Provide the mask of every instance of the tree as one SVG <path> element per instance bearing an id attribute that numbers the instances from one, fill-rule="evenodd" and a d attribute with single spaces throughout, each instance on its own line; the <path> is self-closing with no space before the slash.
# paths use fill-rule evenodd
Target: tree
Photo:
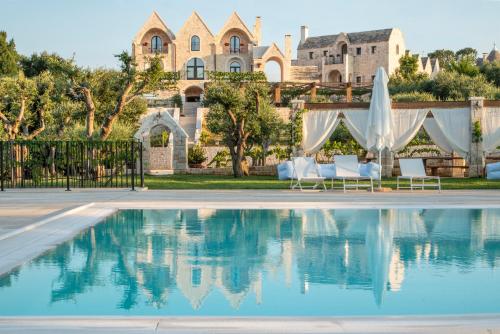
<path id="1" fill-rule="evenodd" d="M 413 79 L 416 75 L 418 71 L 418 58 L 414 56 L 410 55 L 405 55 L 400 58 L 399 62 L 400 66 L 398 71 L 403 79 L 409 80 Z"/>
<path id="2" fill-rule="evenodd" d="M 493 98 L 497 89 L 492 84 L 488 82 L 484 76 L 480 74 L 474 77 L 472 77 L 452 71 L 445 71 L 439 73 L 433 82 L 433 88 L 432 90 L 435 97 L 441 100 L 463 101 L 475 96 L 482 96 L 486 98 Z"/>
<path id="3" fill-rule="evenodd" d="M 437 58 L 439 62 L 441 68 L 446 69 L 448 69 L 451 62 L 455 60 L 455 52 L 454 52 L 450 50 L 440 49 L 442 50 L 437 50 L 427 55 L 431 58 Z"/>
<path id="4" fill-rule="evenodd" d="M 470 57 L 474 59 L 474 61 L 477 57 L 478 53 L 476 49 L 469 47 L 467 47 L 459 50 L 455 53 L 455 57 L 456 59 L 460 59 L 464 57 Z"/>
<path id="5" fill-rule="evenodd" d="M 496 61 L 494 62 L 488 62 L 483 65 L 480 70 L 484 75 L 487 79 L 489 81 L 493 83 L 498 87 L 500 87 L 500 61 Z"/>
<path id="6" fill-rule="evenodd" d="M 62 137 L 68 124 L 75 127 L 80 119 L 79 116 L 84 108 L 78 95 L 74 89 L 74 78 L 80 75 L 82 71 L 75 63 L 73 59 L 66 59 L 54 53 L 50 54 L 45 51 L 39 54 L 35 53 L 30 56 L 21 56 L 20 61 L 21 68 L 26 77 L 34 79 L 46 73 L 50 73 L 53 84 L 53 89 L 51 92 L 50 100 L 53 108 L 50 114 L 51 118 L 51 124 L 48 124 L 49 133 L 44 133 L 44 136 L 53 139 Z"/>
<path id="7" fill-rule="evenodd" d="M 100 132 L 99 136 L 101 140 L 106 140 L 111 133 L 114 124 L 123 113 L 126 107 L 139 97 L 146 93 L 150 93 L 160 90 L 173 90 L 176 86 L 178 78 L 178 73 L 168 72 L 164 72 L 162 68 L 160 55 L 149 60 L 150 65 L 145 71 L 138 71 L 132 57 L 125 51 L 117 56 L 121 63 L 121 69 L 118 83 L 119 85 L 118 96 L 113 110 L 105 116 L 100 128 Z M 91 112 L 89 108 L 87 112 Z"/>
<path id="8" fill-rule="evenodd" d="M 257 146 L 261 155 L 257 156 L 259 161 L 253 165 L 266 165 L 266 158 L 269 154 L 270 146 L 276 143 L 279 139 L 283 129 L 284 129 L 284 123 L 277 111 L 266 96 L 261 97 L 259 106 L 260 108 L 258 118 L 257 130 L 249 139 L 250 146 Z"/>
<path id="9" fill-rule="evenodd" d="M 466 53 L 461 56 L 456 60 L 452 61 L 449 66 L 449 70 L 472 77 L 479 75 L 480 71 L 476 64 L 476 58 L 471 54 Z"/>
<path id="10" fill-rule="evenodd" d="M 26 78 L 21 72 L 17 77 L 4 77 L 0 79 L 0 121 L 2 122 L 4 131 L 8 140 L 14 140 L 19 138 L 28 139 L 33 139 L 46 129 L 46 115 L 52 106 L 51 99 L 51 95 L 53 91 L 53 79 L 49 73 L 45 72 L 43 74 L 33 79 Z"/>
<path id="11" fill-rule="evenodd" d="M 251 137 L 255 138 L 259 133 L 261 124 L 260 120 L 263 116 L 267 107 L 260 107 L 264 104 L 269 104 L 269 86 L 263 73 L 259 72 L 237 73 L 224 73 L 215 72 L 208 74 L 211 81 L 205 92 L 204 101 L 204 106 L 211 108 L 207 115 L 207 126 L 210 131 L 217 135 L 221 135 L 225 144 L 229 150 L 231 157 L 234 177 L 243 177 L 243 163 L 248 142 Z"/>
<path id="12" fill-rule="evenodd" d="M 4 31 L 0 31 L 0 76 L 15 76 L 18 72 L 18 64 L 19 56 L 15 48 L 15 43 L 13 39 L 7 42 L 7 33 Z"/>

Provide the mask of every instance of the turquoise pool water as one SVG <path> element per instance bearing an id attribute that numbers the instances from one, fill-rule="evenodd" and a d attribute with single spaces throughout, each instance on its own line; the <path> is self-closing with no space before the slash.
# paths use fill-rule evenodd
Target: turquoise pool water
<path id="1" fill-rule="evenodd" d="M 81 233 L 74 238 L 0 278 L 0 316 L 37 315 L 152 315 L 287 316 L 420 315 L 480 313 L 500 313 L 500 210 L 444 209 L 440 210 L 199 210 L 126 210 L 109 217 L 102 223 Z"/>

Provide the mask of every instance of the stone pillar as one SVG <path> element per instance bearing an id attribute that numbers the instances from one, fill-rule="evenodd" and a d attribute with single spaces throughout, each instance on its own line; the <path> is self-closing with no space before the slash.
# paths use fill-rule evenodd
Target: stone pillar
<path id="1" fill-rule="evenodd" d="M 470 148 L 469 157 L 469 177 L 479 177 L 483 176 L 484 172 L 485 164 L 485 158 L 482 141 L 480 138 L 476 138 L 474 133 L 474 129 L 478 124 L 482 129 L 482 120 L 484 116 L 484 97 L 470 97 L 470 116 L 471 122 L 470 126 L 471 136 Z"/>
<path id="2" fill-rule="evenodd" d="M 311 101 L 309 102 L 313 103 L 316 102 L 317 94 L 317 90 L 316 83 L 312 83 L 310 93 L 310 97 Z"/>
<path id="3" fill-rule="evenodd" d="M 350 82 L 348 82 L 346 86 L 346 102 L 351 103 L 352 101 L 352 83 Z"/>
<path id="4" fill-rule="evenodd" d="M 382 176 L 385 177 L 391 177 L 393 176 L 394 158 L 394 154 L 387 149 L 385 149 L 384 151 L 383 149 L 381 156 Z"/>

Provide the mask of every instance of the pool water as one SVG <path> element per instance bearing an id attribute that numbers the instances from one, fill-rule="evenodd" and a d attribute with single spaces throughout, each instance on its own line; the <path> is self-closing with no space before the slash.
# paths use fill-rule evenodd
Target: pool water
<path id="1" fill-rule="evenodd" d="M 340 210 L 200 210 L 121 210 L 93 227 L 0 278 L 0 316 L 95 315 L 270 316 L 436 315 L 441 314 L 500 313 L 500 209 L 438 209 Z"/>

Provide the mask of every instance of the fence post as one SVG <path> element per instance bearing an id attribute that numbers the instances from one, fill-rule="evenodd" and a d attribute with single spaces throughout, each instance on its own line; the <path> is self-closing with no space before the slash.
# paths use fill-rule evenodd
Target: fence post
<path id="1" fill-rule="evenodd" d="M 144 177 L 143 160 L 143 144 L 144 143 L 140 142 L 140 149 L 139 153 L 140 165 L 140 170 L 141 184 L 141 188 L 144 188 Z"/>
<path id="2" fill-rule="evenodd" d="M 4 142 L 2 141 L 0 141 L 0 191 L 4 192 L 4 157 L 3 159 L 4 153 Z"/>
<path id="3" fill-rule="evenodd" d="M 66 191 L 71 191 L 70 186 L 70 182 L 69 173 L 70 169 L 69 164 L 69 141 L 66 141 Z"/>
<path id="4" fill-rule="evenodd" d="M 131 145 L 131 158 L 132 164 L 131 175 L 132 191 L 135 191 L 135 171 L 137 166 L 137 162 L 135 158 L 134 144 L 134 140 L 132 140 Z"/>

